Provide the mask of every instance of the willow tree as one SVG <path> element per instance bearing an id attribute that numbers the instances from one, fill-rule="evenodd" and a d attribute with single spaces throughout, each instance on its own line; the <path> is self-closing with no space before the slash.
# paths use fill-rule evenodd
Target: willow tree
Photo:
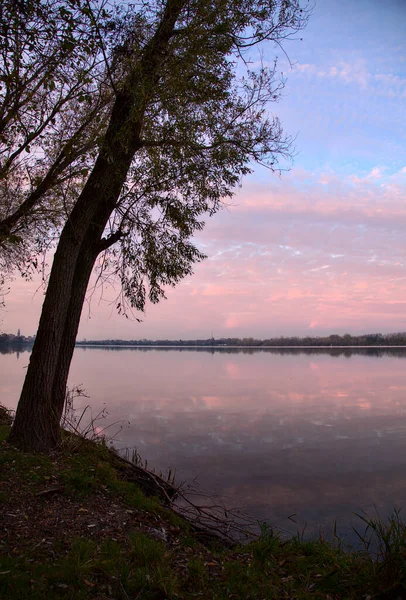
<path id="1" fill-rule="evenodd" d="M 192 234 L 203 227 L 202 216 L 214 214 L 255 162 L 277 168 L 278 157 L 289 152 L 289 140 L 284 136 L 278 119 L 269 113 L 269 103 L 278 100 L 281 85 L 273 61 L 264 60 L 257 66 L 248 59 L 259 57 L 257 46 L 265 45 L 263 49 L 268 54 L 272 42 L 278 45 L 305 25 L 308 15 L 295 0 L 153 0 L 143 3 L 117 27 L 115 48 L 109 56 L 109 72 L 114 82 L 114 100 L 107 128 L 100 143 L 100 151 L 63 228 L 54 258 L 37 334 L 9 442 L 27 450 L 47 451 L 57 446 L 60 439 L 60 420 L 64 403 L 68 373 L 88 283 L 94 267 L 118 277 L 123 292 L 117 309 L 123 310 L 124 302 L 138 310 L 143 310 L 146 300 L 156 302 L 164 296 L 164 289 L 179 282 L 203 256 L 193 244 Z"/>

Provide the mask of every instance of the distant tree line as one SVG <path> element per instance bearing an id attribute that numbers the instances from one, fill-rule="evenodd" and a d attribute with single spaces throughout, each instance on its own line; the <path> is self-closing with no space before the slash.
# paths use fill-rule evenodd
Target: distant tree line
<path id="1" fill-rule="evenodd" d="M 339 347 L 362 346 L 406 346 L 406 332 L 385 334 L 376 333 L 353 336 L 349 334 L 341 335 L 334 334 L 322 337 L 315 337 L 307 336 L 303 338 L 297 336 L 262 339 L 250 338 L 215 338 L 184 340 L 149 340 L 145 339 L 139 340 L 122 340 L 118 339 L 96 340 L 91 341 L 85 340 L 76 342 L 77 346 L 144 346 L 211 347 L 231 347 L 235 346 L 244 347 Z"/>
<path id="2" fill-rule="evenodd" d="M 34 336 L 27 336 L 21 335 L 20 331 L 18 331 L 17 335 L 12 334 L 0 333 L 0 348 L 5 349 L 3 348 L 8 348 L 12 350 L 17 349 L 24 347 L 29 347 L 33 345 L 35 338 Z"/>
<path id="3" fill-rule="evenodd" d="M 337 347 L 370 346 L 374 347 L 385 346 L 406 346 L 406 332 L 399 332 L 386 334 L 374 333 L 355 336 L 348 334 L 343 335 L 333 334 L 328 336 L 306 337 L 293 336 L 258 339 L 252 337 L 246 338 L 214 338 L 182 340 L 170 340 L 166 339 L 158 340 L 150 340 L 146 339 L 136 340 L 109 339 L 99 340 L 89 340 L 77 341 L 76 346 L 124 346 L 147 347 L 155 346 L 166 347 L 213 347 L 217 348 L 226 347 L 324 347 L 328 348 Z M 17 335 L 12 334 L 0 333 L 0 346 L 14 348 L 33 345 L 35 337 L 21 335 L 18 331 Z"/>

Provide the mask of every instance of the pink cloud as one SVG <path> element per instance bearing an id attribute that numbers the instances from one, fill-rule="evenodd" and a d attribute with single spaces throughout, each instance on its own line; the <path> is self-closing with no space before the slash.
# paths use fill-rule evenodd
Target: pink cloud
<path id="1" fill-rule="evenodd" d="M 214 284 L 207 284 L 201 292 L 201 296 L 224 296 L 240 294 L 244 294 L 247 293 L 243 290 L 239 290 L 233 289 L 229 286 L 218 285 Z"/>
<path id="2" fill-rule="evenodd" d="M 99 305 L 97 295 L 83 313 L 79 336 L 88 338 L 117 337 L 127 338 L 187 338 L 229 335 L 263 337 L 294 334 L 306 335 L 310 329 L 315 333 L 378 330 L 400 330 L 406 328 L 406 243 L 404 235 L 406 224 L 406 177 L 402 169 L 392 174 L 383 166 L 379 166 L 380 177 L 367 177 L 374 171 L 342 177 L 327 169 L 320 173 L 311 173 L 297 168 L 280 180 L 276 177 L 266 184 L 248 182 L 235 199 L 233 205 L 210 220 L 196 243 L 203 246 L 210 259 L 196 266 L 194 275 L 185 279 L 177 288 L 168 290 L 168 300 L 147 308 L 141 324 L 118 317 L 106 301 Z M 43 297 L 41 292 L 33 296 L 38 284 L 15 281 L 9 298 L 7 312 L 3 312 L 3 329 L 15 332 L 19 327 L 25 334 L 34 333 Z M 112 290 L 108 301 L 118 292 Z"/>
<path id="3" fill-rule="evenodd" d="M 241 320 L 238 315 L 234 314 L 230 314 L 226 319 L 224 324 L 227 329 L 233 329 L 239 327 L 241 324 Z"/>

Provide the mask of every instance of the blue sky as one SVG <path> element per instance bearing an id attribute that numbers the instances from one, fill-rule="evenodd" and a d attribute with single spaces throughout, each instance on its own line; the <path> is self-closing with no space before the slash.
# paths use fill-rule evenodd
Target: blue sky
<path id="1" fill-rule="evenodd" d="M 405 109 L 406 93 L 406 50 L 405 46 L 406 14 L 406 3 L 402 1 L 379 2 L 375 0 L 341 1 L 321 0 L 315 5 L 314 14 L 300 44 L 291 44 L 291 52 L 297 62 L 289 76 L 286 92 L 288 96 L 277 110 L 289 130 L 299 132 L 297 143 L 300 153 L 295 162 L 310 170 L 330 168 L 342 173 L 367 172 L 380 163 L 394 172 L 404 166 L 406 129 Z"/>
<path id="2" fill-rule="evenodd" d="M 247 178 L 229 206 L 211 219 L 197 241 L 210 258 L 196 267 L 195 274 L 168 292 L 168 300 L 148 309 L 141 324 L 115 315 L 107 299 L 85 306 L 79 336 L 90 338 L 178 338 L 220 336 L 255 336 L 324 334 L 333 332 L 392 331 L 406 330 L 406 35 L 406 2 L 402 0 L 318 0 L 306 30 L 300 34 L 301 40 L 287 42 L 286 49 L 293 64 L 291 69 L 280 49 L 277 53 L 287 81 L 282 100 L 269 109 L 280 118 L 287 133 L 295 137 L 296 155 L 292 169 L 280 176 L 259 168 Z M 20 327 L 24 333 L 33 333 L 38 322 L 42 293 L 34 294 L 39 282 L 13 283 L 2 327 L 9 332 Z M 267 47 L 264 60 L 272 63 L 276 50 Z"/>

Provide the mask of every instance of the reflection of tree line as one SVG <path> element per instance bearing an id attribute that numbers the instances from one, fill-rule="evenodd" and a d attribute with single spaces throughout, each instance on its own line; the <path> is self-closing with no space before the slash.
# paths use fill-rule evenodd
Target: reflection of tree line
<path id="1" fill-rule="evenodd" d="M 339 357 L 343 356 L 349 358 L 354 355 L 358 355 L 376 357 L 391 356 L 401 358 L 406 357 L 406 348 L 378 348 L 374 347 L 366 348 L 325 348 L 321 347 L 311 348 L 302 347 L 298 348 L 265 348 L 257 347 L 253 348 L 233 347 L 209 347 L 187 346 L 183 347 L 175 346 L 124 346 L 104 345 L 100 344 L 94 345 L 87 345 L 79 344 L 83 350 L 91 350 L 95 348 L 116 352 L 119 351 L 155 352 L 196 352 L 228 354 L 242 354 L 251 355 L 259 353 L 264 353 L 282 355 L 318 355 L 322 354 L 334 357 Z"/>
<path id="2" fill-rule="evenodd" d="M 0 344 L 0 354 L 7 354 L 16 353 L 31 352 L 32 347 L 32 343 L 31 345 L 6 345 Z"/>

